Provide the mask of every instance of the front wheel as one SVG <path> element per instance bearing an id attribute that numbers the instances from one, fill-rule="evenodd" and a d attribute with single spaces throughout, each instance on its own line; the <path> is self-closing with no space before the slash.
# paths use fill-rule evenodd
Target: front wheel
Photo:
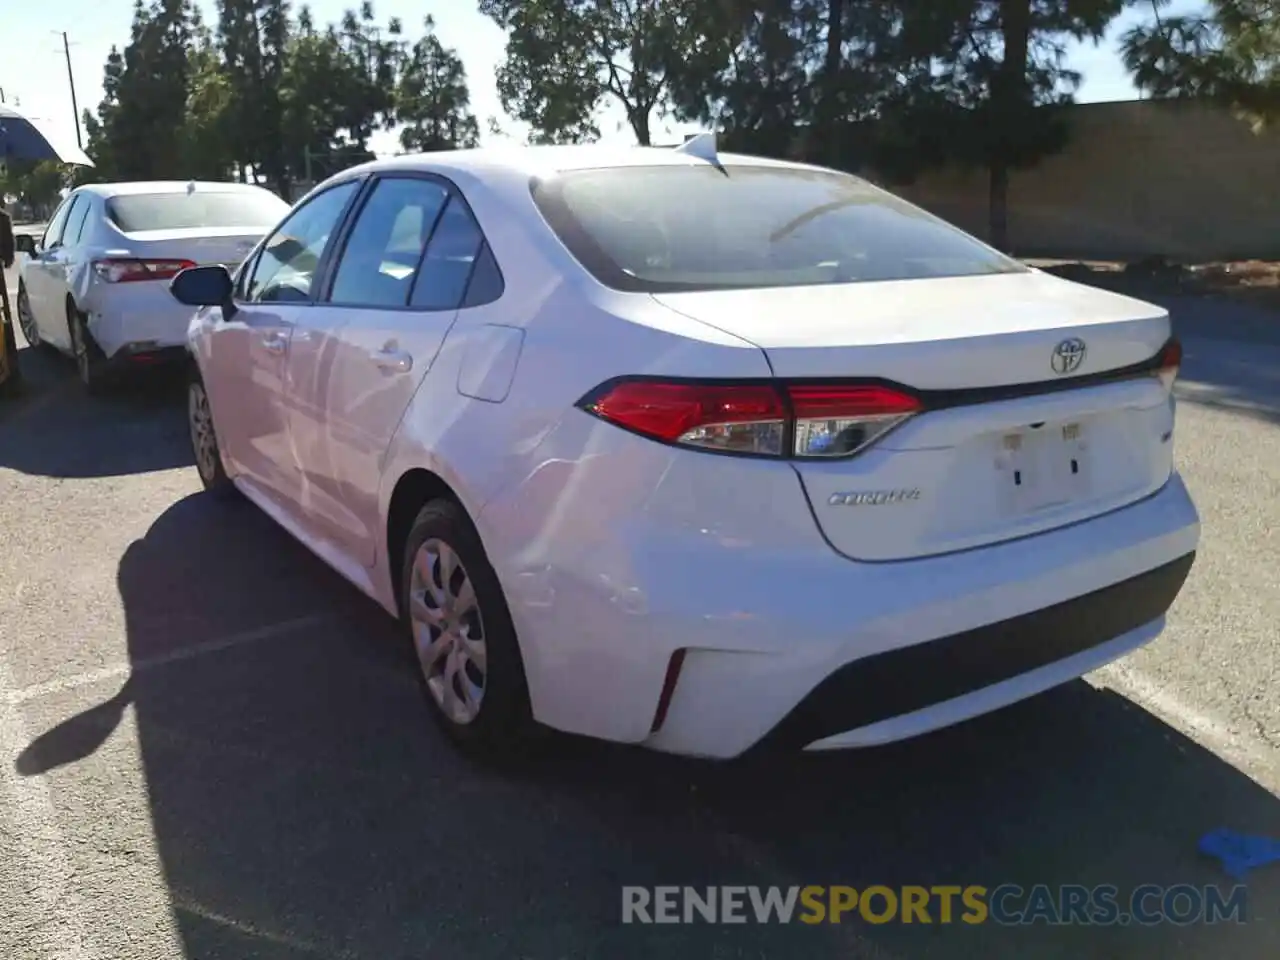
<path id="1" fill-rule="evenodd" d="M 452 741 L 466 752 L 488 756 L 507 755 L 535 732 L 519 646 L 503 592 L 478 535 L 466 512 L 455 502 L 443 499 L 428 502 L 418 515 L 408 535 L 402 567 L 401 612 L 411 634 L 425 696 L 435 720 Z"/>
<path id="2" fill-rule="evenodd" d="M 16 299 L 16 309 L 19 327 L 28 346 L 34 349 L 44 345 L 39 332 L 30 303 L 28 294 L 24 284 L 20 279 Z"/>
<path id="3" fill-rule="evenodd" d="M 225 471 L 215 430 L 207 392 L 197 368 L 193 360 L 188 388 L 188 410 L 189 430 L 197 471 L 205 490 L 217 497 L 228 498 L 236 492 L 235 486 Z"/>

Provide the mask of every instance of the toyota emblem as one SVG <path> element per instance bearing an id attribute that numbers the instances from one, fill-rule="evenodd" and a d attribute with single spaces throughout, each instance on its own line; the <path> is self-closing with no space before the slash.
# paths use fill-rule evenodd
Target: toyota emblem
<path id="1" fill-rule="evenodd" d="M 1069 338 L 1059 343 L 1054 349 L 1051 359 L 1051 367 L 1056 374 L 1063 375 L 1069 374 L 1075 371 L 1082 365 L 1086 352 L 1086 344 L 1080 338 Z"/>

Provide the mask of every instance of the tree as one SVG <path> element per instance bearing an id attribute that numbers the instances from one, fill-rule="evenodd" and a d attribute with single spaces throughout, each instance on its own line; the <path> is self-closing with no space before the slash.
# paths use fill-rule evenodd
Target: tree
<path id="1" fill-rule="evenodd" d="M 344 15 L 337 34 L 344 59 L 338 81 L 341 126 L 347 131 L 351 144 L 367 153 L 369 139 L 376 130 L 393 128 L 396 117 L 396 90 L 398 73 L 405 54 L 401 21 L 392 17 L 385 29 L 377 24 L 373 3 L 365 1 L 358 12 L 349 9 Z"/>
<path id="2" fill-rule="evenodd" d="M 506 58 L 497 75 L 498 91 L 505 112 L 530 125 L 537 142 L 574 142 L 599 138 L 595 115 L 607 100 L 620 104 L 638 144 L 650 145 L 652 120 L 665 114 L 671 106 L 672 80 L 685 59 L 700 60 L 691 49 L 709 35 L 714 43 L 719 38 L 701 29 L 716 4 L 694 0 L 480 0 L 479 9 L 507 32 Z"/>
<path id="3" fill-rule="evenodd" d="M 1060 107 L 1070 103 L 1082 77 L 1064 66 L 1067 39 L 1099 41 L 1109 24 L 1131 0 L 938 0 L 913 8 L 904 1 L 903 51 L 917 61 L 933 47 L 928 74 L 919 74 L 901 94 L 902 104 L 891 125 L 900 152 L 904 146 L 936 161 L 980 165 L 989 175 L 989 240 L 995 247 L 1008 250 L 1007 197 L 1010 171 L 1031 165 L 1064 147 L 1068 133 Z"/>
<path id="4" fill-rule="evenodd" d="M 288 0 L 218 0 L 218 39 L 225 78 L 230 94 L 228 136 L 242 179 L 247 179 L 249 169 L 253 167 L 255 180 L 259 167 L 274 188 L 283 195 L 289 195 L 288 170 L 281 134 L 282 120 L 281 91 L 290 29 Z"/>
<path id="5" fill-rule="evenodd" d="M 96 122 L 86 125 L 89 133 L 89 151 L 103 176 L 115 179 L 160 179 L 182 176 L 189 155 L 185 143 L 188 126 L 189 97 L 193 70 L 189 57 L 202 26 L 198 11 L 189 0 L 154 0 L 148 5 L 136 0 L 130 42 L 122 51 L 112 48 L 104 73 L 104 97 Z"/>
<path id="6" fill-rule="evenodd" d="M 898 44 L 907 6 L 886 0 L 733 0 L 703 8 L 703 39 L 677 72 L 673 82 L 678 117 L 716 124 L 724 129 L 727 142 L 734 148 L 780 156 L 793 155 L 835 166 L 849 165 L 850 135 L 862 122 L 882 116 L 895 91 L 905 83 L 909 65 L 903 61 Z"/>
<path id="7" fill-rule="evenodd" d="M 1203 14 L 1163 17 L 1158 13 L 1170 0 L 1153 0 L 1154 22 L 1129 29 L 1121 39 L 1123 58 L 1138 88 L 1158 97 L 1206 97 L 1221 101 L 1261 129 L 1280 121 L 1280 0 L 1211 0 Z"/>
<path id="8" fill-rule="evenodd" d="M 464 64 L 454 51 L 444 47 L 434 33 L 434 19 L 429 16 L 424 19 L 424 34 L 413 46 L 401 69 L 397 94 L 397 120 L 406 125 L 400 135 L 400 143 L 405 150 L 417 152 L 476 146 L 480 140 L 477 118 L 472 114 Z"/>
<path id="9" fill-rule="evenodd" d="M 0 196 L 13 195 L 22 203 L 34 210 L 51 208 L 57 201 L 66 179 L 63 166 L 55 161 L 43 161 L 37 162 L 13 160 L 0 167 Z"/>

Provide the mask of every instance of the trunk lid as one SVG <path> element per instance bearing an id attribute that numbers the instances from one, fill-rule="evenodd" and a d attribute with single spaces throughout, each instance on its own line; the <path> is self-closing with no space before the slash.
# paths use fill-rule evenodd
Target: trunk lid
<path id="1" fill-rule="evenodd" d="M 1168 314 L 1159 307 L 1035 272 L 1019 274 L 778 289 L 664 294 L 655 298 L 664 305 L 760 346 L 778 378 L 829 380 L 868 378 L 892 381 L 922 393 L 927 408 L 851 458 L 792 461 L 823 534 L 836 550 L 856 560 L 901 560 L 978 547 L 1063 526 L 1122 507 L 1155 492 L 1167 481 L 1172 465 L 1173 405 L 1168 387 L 1154 375 L 1098 384 L 1094 377 L 1152 360 L 1171 336 Z"/>
<path id="2" fill-rule="evenodd" d="M 193 228 L 153 230 L 122 233 L 130 255 L 141 259 L 186 259 L 201 265 L 222 264 L 233 270 L 249 253 L 263 235 L 263 230 L 243 227 L 215 228 Z"/>

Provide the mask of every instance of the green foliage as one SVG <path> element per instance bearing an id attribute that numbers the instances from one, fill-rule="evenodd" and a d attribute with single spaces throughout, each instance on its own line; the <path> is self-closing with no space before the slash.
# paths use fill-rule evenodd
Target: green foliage
<path id="1" fill-rule="evenodd" d="M 1153 22 L 1132 28 L 1122 38 L 1123 57 L 1138 87 L 1157 97 L 1206 97 L 1225 103 L 1261 129 L 1280 120 L 1280 0 L 1210 0 L 1205 14 L 1161 17 L 1158 12 L 1169 0 L 1156 0 Z"/>
<path id="2" fill-rule="evenodd" d="M 700 59 L 699 46 L 707 42 L 718 46 L 720 34 L 706 29 L 717 20 L 718 3 L 687 0 L 480 0 L 479 10 L 507 31 L 506 59 L 496 78 L 503 110 L 531 126 L 534 143 L 588 142 L 600 137 L 595 115 L 607 100 L 620 105 L 639 144 L 651 143 L 651 123 L 671 110 L 674 78 L 687 70 L 685 63 Z"/>
<path id="3" fill-rule="evenodd" d="M 28 162 L 15 160 L 7 163 L 0 172 L 0 196 L 13 196 L 21 203 L 35 209 L 49 207 L 56 203 L 66 180 L 65 168 L 55 161 Z"/>
<path id="4" fill-rule="evenodd" d="M 404 145 L 430 144 L 432 149 L 471 145 L 479 139 L 478 125 L 470 110 L 465 71 L 455 53 L 439 43 L 428 20 L 426 35 L 410 48 L 396 19 L 381 25 L 371 2 L 346 12 L 339 23 L 318 27 L 306 5 L 292 18 L 288 0 L 218 0 L 216 32 L 205 26 L 194 0 L 136 0 L 129 44 L 112 50 L 104 67 L 104 97 L 96 112 L 85 111 L 86 149 L 98 166 L 76 170 L 75 181 L 130 179 L 238 179 L 265 183 L 288 198 L 297 180 L 312 181 L 372 157 L 368 144 L 374 132 L 405 123 Z"/>
<path id="5" fill-rule="evenodd" d="M 418 152 L 476 146 L 479 141 L 479 124 L 471 111 L 464 64 L 456 54 L 442 45 L 434 33 L 434 21 L 429 15 L 424 22 L 424 34 L 413 46 L 401 70 L 397 95 L 398 106 L 397 119 L 406 125 L 399 135 L 403 149 Z"/>

